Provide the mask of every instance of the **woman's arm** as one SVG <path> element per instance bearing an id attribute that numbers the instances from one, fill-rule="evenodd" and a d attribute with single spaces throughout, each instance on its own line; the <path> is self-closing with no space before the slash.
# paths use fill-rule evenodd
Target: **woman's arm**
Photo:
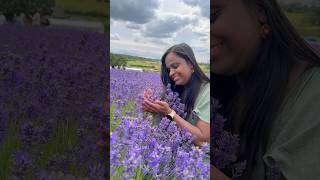
<path id="1" fill-rule="evenodd" d="M 178 115 L 175 115 L 173 119 L 177 124 L 178 127 L 188 129 L 189 132 L 195 136 L 195 138 L 194 142 L 196 145 L 200 145 L 205 142 L 210 142 L 210 124 L 200 119 L 198 119 L 196 126 L 193 125 Z M 143 110 L 153 113 L 159 113 L 164 115 L 169 113 L 172 110 L 166 102 L 157 100 L 153 103 L 147 100 L 146 99 L 143 103 Z"/>
<path id="2" fill-rule="evenodd" d="M 200 119 L 198 119 L 196 126 L 193 125 L 178 115 L 175 115 L 173 119 L 173 121 L 175 121 L 178 127 L 188 129 L 188 131 L 196 137 L 194 141 L 195 144 L 198 145 L 202 145 L 202 143 L 206 142 L 210 142 L 210 124 Z"/>

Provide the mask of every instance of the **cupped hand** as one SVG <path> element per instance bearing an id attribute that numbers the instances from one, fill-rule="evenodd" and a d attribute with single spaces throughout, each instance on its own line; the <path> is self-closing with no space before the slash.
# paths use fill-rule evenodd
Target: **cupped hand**
<path id="1" fill-rule="evenodd" d="M 163 101 L 157 100 L 153 102 L 148 101 L 150 100 L 145 99 L 142 104 L 142 108 L 143 110 L 148 112 L 161 114 L 164 115 L 169 113 L 173 110 L 169 107 L 169 104 L 167 102 Z"/>

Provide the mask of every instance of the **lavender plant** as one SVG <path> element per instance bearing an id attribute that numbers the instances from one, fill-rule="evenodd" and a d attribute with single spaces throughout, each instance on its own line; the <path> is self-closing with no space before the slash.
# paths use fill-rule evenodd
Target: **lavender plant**
<path id="1" fill-rule="evenodd" d="M 222 115 L 218 113 L 218 109 L 220 108 L 219 101 L 213 98 L 211 99 L 212 103 L 211 110 L 213 116 L 212 129 L 211 139 L 212 143 L 211 142 L 212 150 L 212 154 L 211 158 L 214 166 L 220 169 L 226 169 L 231 171 L 232 175 L 232 179 L 236 179 L 240 177 L 244 171 L 246 166 L 246 161 L 237 162 L 237 155 L 239 144 L 239 139 L 238 135 L 235 135 L 228 131 L 224 130 L 224 124 L 226 120 Z"/>
<path id="2" fill-rule="evenodd" d="M 145 97 L 151 101 L 161 99 L 161 95 L 166 94 L 161 100 L 165 100 L 181 117 L 185 117 L 184 107 L 177 93 L 172 92 L 169 85 L 164 93 L 158 90 L 162 89 L 158 73 L 138 73 L 129 71 L 111 70 L 111 94 L 112 104 L 117 104 L 116 109 L 111 109 L 111 115 L 116 115 L 119 119 L 119 125 L 113 124 L 116 126 L 111 133 L 110 146 L 110 155 L 111 179 L 174 179 L 209 179 L 209 148 L 208 143 L 201 148 L 194 146 L 192 142 L 193 138 L 190 132 L 185 129 L 178 128 L 175 123 L 164 117 L 159 118 L 159 124 L 155 125 L 152 122 L 155 117 L 142 113 L 140 109 L 140 104 Z M 134 102 L 135 106 L 126 110 L 134 111 L 135 117 L 122 112 L 121 108 L 125 108 L 127 103 Z M 121 87 L 124 80 L 132 77 L 133 74 L 138 80 L 128 80 L 127 88 L 131 91 L 123 90 Z M 125 104 L 119 104 L 120 96 L 122 101 Z M 142 94 L 141 89 L 146 89 Z M 115 117 L 110 116 L 115 120 Z"/>
<path id="3" fill-rule="evenodd" d="M 108 94 L 108 67 L 105 66 L 108 58 L 108 38 L 103 34 L 66 29 L 33 27 L 11 24 L 0 25 L 0 102 L 0 111 L 6 114 L 0 117 L 0 179 L 43 179 L 59 177 L 53 174 L 60 172 L 67 176 L 73 176 L 77 179 L 85 178 L 100 179 L 105 179 L 107 175 L 106 148 L 97 148 L 97 142 L 106 141 L 105 132 L 108 128 L 108 117 L 105 99 Z M 97 132 L 97 128 L 106 130 Z"/>

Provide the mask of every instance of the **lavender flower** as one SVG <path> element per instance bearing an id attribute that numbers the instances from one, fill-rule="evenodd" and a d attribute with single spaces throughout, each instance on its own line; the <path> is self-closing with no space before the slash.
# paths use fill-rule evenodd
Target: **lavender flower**
<path id="1" fill-rule="evenodd" d="M 1 113 L 0 116 L 0 145 L 2 145 L 2 141 L 3 141 L 6 135 L 6 130 L 8 126 L 8 115 L 5 113 Z"/>
<path id="2" fill-rule="evenodd" d="M 112 131 L 110 142 L 110 155 L 111 177 L 123 179 L 147 178 L 152 179 L 180 179 L 200 177 L 203 179 L 209 179 L 209 149 L 207 144 L 200 148 L 196 148 L 192 141 L 194 137 L 187 130 L 177 127 L 176 123 L 164 117 L 159 118 L 159 122 L 156 126 L 152 124 L 154 117 L 144 115 L 138 108 L 144 97 L 150 100 L 159 99 L 162 92 L 153 93 L 155 90 L 148 90 L 147 96 L 143 96 L 140 92 L 137 98 L 132 98 L 132 94 L 128 95 L 128 91 L 121 91 L 120 89 L 114 88 L 119 90 L 119 94 L 123 95 L 122 100 L 128 102 L 125 98 L 136 100 L 137 107 L 131 110 L 136 112 L 136 118 L 129 114 L 119 114 L 121 121 L 119 125 Z M 184 106 L 177 94 L 171 91 L 169 86 L 165 92 L 169 97 L 166 96 L 163 100 L 167 101 L 171 108 L 177 111 L 179 115 L 184 116 Z M 113 101 L 117 104 L 119 96 L 117 95 L 112 97 Z M 121 77 L 120 71 L 116 71 L 117 75 L 110 78 Z M 140 87 L 149 86 L 146 82 Z M 183 158 L 182 154 L 186 154 L 187 158 Z M 139 88 L 133 88 L 132 91 Z M 119 84 L 115 84 L 116 88 Z M 188 171 L 184 170 L 188 167 Z M 116 81 L 121 83 L 122 81 Z M 131 72 L 126 73 L 131 74 Z"/>
<path id="3" fill-rule="evenodd" d="M 31 167 L 32 163 L 32 159 L 30 155 L 24 151 L 18 150 L 13 153 L 13 160 L 14 160 L 13 164 L 14 164 L 12 168 L 13 174 L 16 177 L 23 179 L 26 174 L 27 169 Z"/>
<path id="4" fill-rule="evenodd" d="M 0 74 L 1 78 L 0 85 L 1 89 L 0 93 L 1 111 L 6 112 L 8 118 L 0 117 L 0 147 L 8 129 L 8 121 L 12 129 L 17 130 L 14 137 L 10 137 L 14 142 L 8 143 L 14 145 L 13 156 L 14 165 L 10 168 L 16 176 L 24 176 L 27 170 L 29 175 L 42 180 L 46 174 L 49 178 L 51 170 L 57 172 L 62 171 L 66 178 L 74 166 L 79 164 L 83 167 L 76 172 L 82 176 L 76 179 L 89 178 L 89 163 L 97 163 L 93 167 L 106 164 L 106 152 L 101 152 L 95 147 L 99 140 L 107 141 L 96 129 L 101 126 L 108 127 L 105 102 L 108 91 L 108 72 L 105 66 L 108 58 L 107 36 L 103 34 L 56 28 L 52 29 L 19 26 L 12 24 L 3 24 L 0 29 Z M 37 169 L 42 169 L 42 173 L 37 172 Z M 28 158 L 32 161 L 37 163 L 29 163 Z"/>
<path id="5" fill-rule="evenodd" d="M 212 157 L 213 165 L 220 169 L 231 169 L 233 178 L 237 178 L 241 176 L 245 169 L 246 161 L 241 162 L 237 162 L 237 154 L 239 146 L 239 139 L 238 135 L 235 135 L 230 132 L 224 130 L 224 124 L 226 120 L 224 117 L 217 112 L 220 107 L 218 100 L 212 99 L 212 104 L 213 102 L 212 109 L 213 119 L 212 126 L 213 132 L 211 136 L 212 153 Z"/>

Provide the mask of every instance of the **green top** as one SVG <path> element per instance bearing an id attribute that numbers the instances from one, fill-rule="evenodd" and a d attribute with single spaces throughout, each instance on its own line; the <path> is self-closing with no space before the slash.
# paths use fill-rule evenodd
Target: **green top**
<path id="1" fill-rule="evenodd" d="M 256 168 L 254 170 L 252 180 L 257 180 L 264 179 L 264 175 L 266 171 L 268 179 L 276 179 L 269 174 L 276 174 L 280 171 L 287 180 L 311 180 L 320 178 L 320 67 L 312 67 L 303 73 L 298 80 L 285 99 L 280 113 L 271 131 L 269 143 L 265 154 L 260 153 Z M 266 166 L 264 168 L 264 162 Z"/>
<path id="2" fill-rule="evenodd" d="M 210 83 L 208 83 L 201 87 L 201 88 L 195 103 L 195 105 L 191 116 L 189 116 L 188 121 L 194 125 L 196 124 L 198 118 L 199 118 L 204 121 L 210 123 Z"/>

